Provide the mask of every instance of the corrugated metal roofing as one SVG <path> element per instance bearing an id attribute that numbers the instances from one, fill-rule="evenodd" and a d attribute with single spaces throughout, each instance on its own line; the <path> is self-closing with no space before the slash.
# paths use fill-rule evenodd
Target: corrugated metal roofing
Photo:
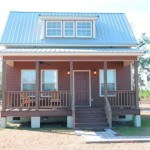
<path id="1" fill-rule="evenodd" d="M 67 54 L 65 53 L 70 54 L 75 54 L 80 55 L 81 53 L 86 54 L 88 53 L 93 54 L 100 54 L 104 53 L 108 54 L 112 53 L 116 54 L 114 53 L 123 53 L 124 55 L 127 54 L 139 54 L 139 55 L 143 54 L 143 53 L 142 49 L 140 52 L 138 49 L 126 48 L 97 48 L 93 49 L 89 48 L 85 49 L 86 48 L 77 48 L 79 49 L 74 48 L 70 49 L 66 48 L 56 49 L 57 48 L 41 49 L 23 49 L 18 48 L 14 49 L 1 49 L 0 51 L 0 55 L 19 54 L 42 54 L 40 55 L 45 54 Z"/>
<path id="2" fill-rule="evenodd" d="M 119 45 L 117 46 L 135 45 L 137 42 L 131 29 L 124 13 L 69 13 L 43 12 L 10 12 L 6 26 L 0 43 L 4 45 L 11 44 L 18 45 L 16 44 L 35 45 L 43 45 L 41 46 L 47 45 L 51 46 L 51 45 L 55 46 L 60 45 L 75 45 L 73 46 L 79 45 L 83 46 L 81 45 L 102 46 L 100 45 L 107 46 L 113 46 Z M 40 17 L 42 16 L 49 16 L 79 17 L 99 17 L 96 21 L 96 38 L 89 38 L 91 39 L 83 38 L 48 38 L 40 39 L 41 29 L 41 21 Z"/>

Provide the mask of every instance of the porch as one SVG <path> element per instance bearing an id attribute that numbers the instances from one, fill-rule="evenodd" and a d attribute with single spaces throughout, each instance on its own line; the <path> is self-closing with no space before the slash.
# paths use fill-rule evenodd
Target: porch
<path id="1" fill-rule="evenodd" d="M 15 61 L 7 57 L 3 64 L 3 98 L 2 117 L 13 116 L 20 116 L 18 117 L 27 116 L 31 117 L 44 116 L 72 116 L 73 123 L 73 127 L 75 127 L 76 96 L 75 95 L 75 70 L 84 71 L 88 71 L 88 88 L 87 92 L 88 96 L 88 107 L 97 108 L 104 108 L 108 121 L 110 128 L 112 125 L 112 116 L 115 115 L 127 114 L 139 115 L 140 113 L 138 105 L 138 100 L 137 72 L 137 61 L 134 62 L 135 70 L 135 90 L 130 90 L 130 83 L 131 82 L 122 84 L 122 80 L 124 77 L 119 76 L 123 73 L 128 73 L 130 70 L 131 57 L 128 61 L 128 57 L 122 58 L 124 56 L 116 58 L 109 58 L 105 57 L 106 61 L 99 61 L 104 57 L 96 57 L 89 60 L 91 58 L 83 57 L 75 58 L 70 61 L 66 60 L 62 62 L 64 59 L 59 57 L 60 62 L 55 62 L 56 58 L 51 61 L 48 57 L 44 57 L 45 61 L 32 61 L 32 59 L 38 59 L 29 57 L 23 58 L 15 58 L 14 57 Z M 19 85 L 14 92 L 13 87 L 8 87 L 8 82 L 5 74 L 8 78 L 8 73 L 6 67 L 9 67 L 12 71 L 16 68 L 23 69 L 20 64 L 25 64 L 28 63 L 24 68 L 29 69 L 28 68 L 36 70 L 36 90 L 32 91 L 21 91 Z M 58 75 L 59 89 L 48 91 L 40 91 L 41 81 L 40 73 L 42 68 L 47 69 L 57 69 L 62 71 L 59 71 Z M 109 91 L 107 87 L 107 69 L 111 69 L 114 68 L 120 71 L 117 71 L 117 76 L 120 78 L 117 78 L 117 89 L 113 91 Z M 99 77 L 100 71 L 98 74 L 99 69 L 104 69 L 104 95 L 102 96 L 99 95 Z M 48 62 L 53 63 L 53 67 L 46 65 L 42 65 Z M 13 77 L 10 81 L 14 84 Z M 29 58 L 28 62 L 24 61 Z M 96 67 L 96 75 L 94 72 Z M 127 78 L 127 82 L 131 79 Z M 59 81 L 63 81 L 62 85 Z M 123 59 L 125 61 L 120 61 Z M 132 58 L 133 60 L 136 58 Z M 67 73 L 69 69 L 69 73 Z"/>

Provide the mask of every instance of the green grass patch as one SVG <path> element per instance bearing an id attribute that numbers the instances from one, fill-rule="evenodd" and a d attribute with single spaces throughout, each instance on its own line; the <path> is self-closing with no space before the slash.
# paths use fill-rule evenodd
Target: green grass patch
<path id="1" fill-rule="evenodd" d="M 134 124 L 132 120 L 129 126 L 121 127 L 117 127 L 114 129 L 119 135 L 124 136 L 150 136 L 150 116 L 146 116 L 145 115 L 141 116 L 141 122 L 142 126 L 138 128 L 136 127 L 134 127 Z"/>
<path id="2" fill-rule="evenodd" d="M 141 99 L 150 98 L 150 91 L 146 90 L 141 90 L 140 93 L 140 97 Z"/>

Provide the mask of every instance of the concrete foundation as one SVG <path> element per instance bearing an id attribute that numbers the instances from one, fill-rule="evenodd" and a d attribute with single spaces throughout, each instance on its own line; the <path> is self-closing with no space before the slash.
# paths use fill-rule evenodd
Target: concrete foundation
<path id="1" fill-rule="evenodd" d="M 7 118 L 6 117 L 2 117 L 1 120 L 1 128 L 6 128 L 7 122 Z"/>
<path id="2" fill-rule="evenodd" d="M 111 119 L 114 121 L 123 122 L 129 121 L 132 121 L 133 117 L 133 115 L 124 115 L 124 117 L 120 116 L 115 116 Z"/>
<path id="3" fill-rule="evenodd" d="M 67 128 L 73 128 L 73 117 L 71 116 L 67 116 Z"/>
<path id="4" fill-rule="evenodd" d="M 31 128 L 40 128 L 40 117 L 31 117 Z"/>
<path id="5" fill-rule="evenodd" d="M 135 115 L 134 120 L 134 126 L 137 127 L 141 127 L 141 116 L 139 115 Z"/>

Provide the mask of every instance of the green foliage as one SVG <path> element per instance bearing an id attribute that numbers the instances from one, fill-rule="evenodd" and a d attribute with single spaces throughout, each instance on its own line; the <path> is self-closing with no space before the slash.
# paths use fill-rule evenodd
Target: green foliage
<path id="1" fill-rule="evenodd" d="M 146 44 L 150 44 L 150 37 L 147 36 L 146 33 L 142 33 L 141 35 L 141 39 L 139 39 L 138 46 L 139 48 L 145 46 Z"/>
<path id="2" fill-rule="evenodd" d="M 141 99 L 150 98 L 150 91 L 146 90 L 141 90 L 140 93 L 140 97 Z"/>
<path id="3" fill-rule="evenodd" d="M 143 77 L 143 73 L 145 73 L 147 75 L 147 79 L 145 80 L 150 81 L 150 57 L 141 56 L 139 59 L 139 85 L 141 86 L 145 86 Z M 144 32 L 141 36 L 141 39 L 139 40 L 138 47 L 139 48 L 143 49 L 145 52 L 145 54 L 147 50 L 146 50 L 145 46 L 148 44 L 150 44 L 150 37 L 148 37 Z"/>

